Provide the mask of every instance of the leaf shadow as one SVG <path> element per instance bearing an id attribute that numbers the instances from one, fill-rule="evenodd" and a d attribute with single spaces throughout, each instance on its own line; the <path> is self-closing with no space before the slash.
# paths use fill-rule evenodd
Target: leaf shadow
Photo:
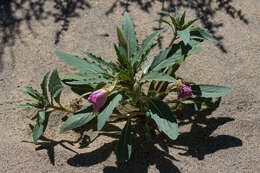
<path id="1" fill-rule="evenodd" d="M 53 19 L 55 23 L 61 24 L 61 28 L 57 30 L 55 35 L 54 42 L 56 44 L 58 44 L 64 32 L 68 31 L 70 24 L 71 20 L 80 16 L 79 11 L 82 11 L 86 9 L 90 9 L 91 7 L 87 0 L 76 0 L 78 1 L 66 0 L 14 0 L 10 1 L 6 0 L 1 0 L 0 3 L 0 72 L 2 72 L 4 68 L 2 57 L 8 47 L 9 48 L 12 60 L 12 66 L 16 65 L 15 64 L 14 52 L 12 48 L 16 43 L 18 39 L 23 43 L 25 43 L 22 38 L 22 25 L 25 24 L 32 33 L 35 38 L 37 35 L 33 28 L 33 22 L 35 21 L 39 22 L 44 27 L 43 21 L 49 19 Z"/>
<path id="2" fill-rule="evenodd" d="M 234 119 L 229 117 L 209 117 L 219 106 L 221 101 L 220 97 L 215 103 L 215 105 L 211 107 L 201 111 L 197 111 L 191 106 L 187 106 L 184 110 L 175 112 L 179 121 L 179 126 L 187 125 L 191 125 L 190 131 L 181 133 L 176 140 L 170 143 L 174 146 L 179 146 L 187 148 L 184 153 L 180 153 L 179 155 L 196 157 L 199 160 L 203 160 L 206 155 L 214 153 L 219 150 L 242 146 L 243 142 L 238 138 L 232 136 L 226 135 L 216 135 L 212 133 L 221 126 L 229 122 L 234 121 Z M 213 101 L 210 99 L 200 98 L 204 101 L 206 100 L 209 101 Z"/>
<path id="3" fill-rule="evenodd" d="M 176 13 L 175 9 L 184 8 L 195 12 L 196 18 L 198 18 L 202 25 L 204 27 L 219 41 L 216 45 L 223 53 L 227 53 L 227 49 L 222 41 L 224 39 L 223 36 L 218 33 L 219 28 L 224 27 L 224 23 L 214 21 L 216 17 L 219 13 L 224 12 L 228 16 L 233 19 L 239 19 L 242 23 L 247 24 L 249 23 L 248 19 L 246 18 L 244 13 L 241 9 L 237 9 L 232 3 L 232 0 L 218 0 L 214 1 L 210 0 L 209 1 L 201 0 L 149 0 L 145 1 L 139 0 L 115 0 L 111 7 L 107 10 L 105 14 L 108 15 L 112 14 L 116 8 L 123 8 L 125 11 L 130 12 L 130 6 L 137 6 L 146 13 L 150 13 L 150 11 L 156 4 L 160 4 L 161 8 L 160 11 L 166 11 L 172 13 Z M 162 46 L 162 41 L 163 35 L 158 38 L 159 45 L 160 49 Z M 159 21 L 158 26 L 153 29 L 155 30 L 162 29 L 162 25 Z M 160 20 L 165 16 L 159 12 Z"/>
<path id="4" fill-rule="evenodd" d="M 179 151 L 178 155 L 185 157 L 194 157 L 202 161 L 206 155 L 212 154 L 220 150 L 236 147 L 240 147 L 243 143 L 240 139 L 233 136 L 225 135 L 214 135 L 213 133 L 216 129 L 225 124 L 234 120 L 233 118 L 225 117 L 209 117 L 217 108 L 219 105 L 221 100 L 219 99 L 217 104 L 209 109 L 206 109 L 202 111 L 196 111 L 189 107 L 183 110 L 184 111 L 175 112 L 178 118 L 180 126 L 191 124 L 191 130 L 180 133 L 179 137 L 174 141 L 170 140 L 165 134 L 160 134 L 152 141 L 146 141 L 144 134 L 144 126 L 139 124 L 138 124 L 133 127 L 135 136 L 134 139 L 133 149 L 131 159 L 125 163 L 121 163 L 117 162 L 117 166 L 106 166 L 103 170 L 104 173 L 128 172 L 138 172 L 147 173 L 150 166 L 155 165 L 159 172 L 180 172 L 179 168 L 173 163 L 180 161 L 170 154 L 170 151 L 174 150 Z M 72 166 L 79 167 L 89 167 L 106 161 L 114 151 L 117 145 L 120 134 L 120 129 L 116 128 L 112 125 L 110 130 L 110 125 L 106 125 L 104 131 L 98 134 L 101 136 L 107 136 L 116 140 L 103 145 L 99 148 L 91 152 L 87 153 L 76 154 L 75 156 L 67 160 L 67 163 Z"/>
<path id="5" fill-rule="evenodd" d="M 140 146 L 138 148 L 134 147 L 132 157 L 129 161 L 125 163 L 121 163 L 117 162 L 117 167 L 109 166 L 105 166 L 103 170 L 104 173 L 114 173 L 118 172 L 123 173 L 133 172 L 148 173 L 148 168 L 152 165 L 156 165 L 156 168 L 161 172 L 176 172 L 176 173 L 180 172 L 178 168 L 172 163 L 172 160 L 176 160 L 174 157 L 167 153 L 160 150 L 156 147 L 150 143 L 144 143 L 143 139 L 139 138 L 135 138 L 134 146 Z M 68 159 L 67 163 L 72 166 L 79 167 L 89 167 L 106 161 L 113 152 L 117 145 L 118 141 L 114 140 L 113 142 L 107 143 L 95 150 L 87 153 L 77 154 L 73 158 Z M 102 133 L 102 135 L 108 136 L 116 138 L 119 138 L 119 134 L 110 134 Z"/>
<path id="6" fill-rule="evenodd" d="M 58 144 L 59 145 L 63 148 L 74 153 L 78 154 L 78 152 L 77 152 L 71 148 L 65 145 L 66 143 L 70 145 L 72 145 L 79 142 L 78 141 L 61 140 L 57 141 L 47 138 L 43 136 L 40 137 L 41 142 L 37 142 L 37 144 L 35 145 L 39 146 L 35 148 L 36 151 L 45 150 L 47 151 L 47 154 L 51 164 L 54 166 L 55 164 L 55 148 Z M 28 141 L 21 141 L 24 142 L 28 143 L 32 143 L 34 142 Z"/>

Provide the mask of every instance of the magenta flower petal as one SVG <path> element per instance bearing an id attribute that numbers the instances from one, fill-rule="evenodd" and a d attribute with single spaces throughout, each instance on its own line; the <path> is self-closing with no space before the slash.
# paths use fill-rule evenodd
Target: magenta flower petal
<path id="1" fill-rule="evenodd" d="M 192 91 L 191 87 L 187 86 L 183 84 L 180 84 L 179 88 L 178 86 L 178 99 L 184 99 L 188 98 L 192 96 Z"/>
<path id="2" fill-rule="evenodd" d="M 93 107 L 95 111 L 99 112 L 99 111 L 104 105 L 107 99 L 108 91 L 104 89 L 100 89 L 96 91 L 95 91 L 88 97 L 88 101 L 93 104 Z"/>

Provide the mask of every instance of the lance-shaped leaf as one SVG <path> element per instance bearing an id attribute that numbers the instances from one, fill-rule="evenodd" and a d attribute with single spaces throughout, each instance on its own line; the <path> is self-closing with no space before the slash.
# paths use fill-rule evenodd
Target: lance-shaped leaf
<path id="1" fill-rule="evenodd" d="M 94 118 L 95 118 L 95 115 L 92 111 L 91 113 L 92 109 L 92 105 L 87 107 L 86 107 L 81 110 L 77 112 L 73 115 L 68 118 L 62 125 L 60 131 L 62 133 L 82 126 L 90 121 Z"/>
<path id="2" fill-rule="evenodd" d="M 175 79 L 167 74 L 161 73 L 154 71 L 153 71 L 149 73 L 148 74 L 143 76 L 140 81 L 142 83 L 149 81 L 163 81 L 172 82 L 176 82 L 176 79 Z"/>
<path id="3" fill-rule="evenodd" d="M 163 19 L 160 19 L 159 22 L 161 23 L 165 23 L 169 25 L 171 28 L 173 32 L 174 30 L 174 25 L 168 21 Z"/>
<path id="4" fill-rule="evenodd" d="M 187 56 L 188 56 L 199 53 L 202 49 L 201 47 L 195 47 L 195 46 L 190 50 L 188 51 Z"/>
<path id="5" fill-rule="evenodd" d="M 146 54 L 149 49 L 153 46 L 154 41 L 160 33 L 164 32 L 165 30 L 164 29 L 156 31 L 144 39 L 140 48 L 137 52 L 137 53 L 134 57 L 134 58 L 132 62 L 132 64 L 135 64 L 137 62 L 138 66 L 142 65 L 143 62 L 146 61 L 147 57 Z M 144 56 L 144 58 L 141 57 Z"/>
<path id="6" fill-rule="evenodd" d="M 192 20 L 185 24 L 182 28 L 184 30 L 191 26 L 192 24 L 198 20 L 199 19 L 195 19 L 193 20 Z"/>
<path id="7" fill-rule="evenodd" d="M 106 83 L 111 83 L 112 81 L 111 79 L 107 79 L 100 77 L 102 78 L 85 78 L 78 81 L 65 82 L 67 83 L 65 84 L 74 85 L 87 85 L 91 84 Z"/>
<path id="8" fill-rule="evenodd" d="M 118 58 L 117 59 L 121 66 L 119 67 L 124 66 L 122 67 L 126 68 L 131 65 L 129 63 L 129 62 L 127 58 L 125 49 L 121 46 L 119 44 L 119 48 L 117 45 L 114 45 L 115 50 Z"/>
<path id="9" fill-rule="evenodd" d="M 110 70 L 111 72 L 115 72 L 114 71 L 113 65 L 112 67 L 111 64 L 108 62 L 107 62 L 100 57 L 96 56 L 93 54 L 86 51 L 81 50 L 81 52 L 82 52 L 87 55 L 88 55 L 88 57 L 101 65 L 102 65 L 106 68 Z"/>
<path id="10" fill-rule="evenodd" d="M 36 104 L 28 103 L 24 104 L 21 104 L 16 107 L 18 108 L 38 108 L 40 107 Z"/>
<path id="11" fill-rule="evenodd" d="M 49 82 L 48 88 L 51 95 L 51 99 L 54 99 L 58 104 L 60 101 L 60 94 L 61 92 L 64 88 L 61 83 L 58 73 L 57 69 L 55 69 L 52 73 L 50 77 Z"/>
<path id="12" fill-rule="evenodd" d="M 91 63 L 84 59 L 59 51 L 55 51 L 54 53 L 67 64 L 78 70 L 82 73 L 86 72 L 99 73 L 105 72 L 105 70 L 101 68 L 101 67 L 94 63 Z"/>
<path id="13" fill-rule="evenodd" d="M 132 22 L 131 18 L 127 12 L 125 12 L 124 15 L 123 19 L 122 30 L 126 40 L 127 48 L 127 56 L 130 60 L 135 53 L 137 48 L 137 40 L 135 31 L 133 22 Z"/>
<path id="14" fill-rule="evenodd" d="M 191 30 L 190 35 L 191 39 L 199 39 L 213 41 L 211 42 L 217 43 L 218 41 L 210 34 L 205 31 L 206 30 L 200 27 L 192 27 Z"/>
<path id="15" fill-rule="evenodd" d="M 98 119 L 97 130 L 101 130 L 111 115 L 113 111 L 118 105 L 122 98 L 122 96 L 123 95 L 119 94 L 118 95 L 114 97 L 102 112 L 98 115 Z"/>
<path id="16" fill-rule="evenodd" d="M 162 101 L 158 100 L 153 100 L 149 101 L 149 112 L 151 116 L 151 117 L 156 123 L 159 128 L 160 129 L 170 138 L 174 140 L 177 138 L 178 134 L 178 125 L 175 117 L 172 113 L 168 105 Z"/>
<path id="17" fill-rule="evenodd" d="M 168 53 L 170 52 L 171 48 L 166 48 L 168 49 L 165 49 L 159 52 L 160 53 L 156 56 L 154 58 L 150 67 L 149 66 L 149 71 L 151 71 L 159 64 L 161 64 L 159 63 L 163 61 L 163 60 L 167 59 Z"/>
<path id="18" fill-rule="evenodd" d="M 127 44 L 126 39 L 122 31 L 118 26 L 117 29 L 117 34 L 120 47 L 121 45 L 125 50 L 126 52 L 127 49 Z"/>
<path id="19" fill-rule="evenodd" d="M 36 90 L 31 87 L 23 87 L 23 91 L 29 96 L 34 99 L 39 100 L 43 99 L 42 98 L 42 95 Z"/>
<path id="20" fill-rule="evenodd" d="M 167 67 L 169 67 L 176 63 L 182 56 L 182 51 L 183 50 L 179 49 L 172 55 L 167 55 L 170 56 L 166 59 L 162 61 L 151 70 L 153 71 L 158 71 Z"/>
<path id="21" fill-rule="evenodd" d="M 38 139 L 40 138 L 45 131 L 47 126 L 49 117 L 51 112 L 46 112 L 43 110 L 44 111 L 39 111 L 38 114 L 37 120 L 35 125 L 33 129 L 33 140 L 34 144 L 36 144 Z"/>
<path id="22" fill-rule="evenodd" d="M 185 22 L 186 12 L 184 12 L 181 17 L 180 22 L 180 26 L 184 25 Z"/>
<path id="23" fill-rule="evenodd" d="M 200 97 L 211 98 L 220 97 L 225 96 L 231 93 L 231 88 L 224 86 L 208 85 L 194 85 L 190 87 L 192 88 L 192 93 L 193 94 Z"/>
<path id="24" fill-rule="evenodd" d="M 178 25 L 179 25 L 177 20 L 175 19 L 176 18 L 171 15 L 169 15 L 171 14 L 165 11 L 161 11 L 162 14 L 165 15 L 169 16 L 174 26 L 174 27 L 178 29 Z"/>
<path id="25" fill-rule="evenodd" d="M 44 77 L 41 84 L 42 94 L 45 98 L 46 99 L 48 100 L 47 87 L 48 77 L 50 72 L 47 72 Z"/>
<path id="26" fill-rule="evenodd" d="M 66 74 L 63 76 L 61 78 L 62 81 L 75 81 L 82 80 L 86 79 L 86 75 L 88 76 L 88 78 L 97 76 L 97 74 L 95 73 L 89 75 L 89 72 L 88 74 L 84 75 L 85 74 Z"/>
<path id="27" fill-rule="evenodd" d="M 116 156 L 118 161 L 126 161 L 130 159 L 132 150 L 132 144 L 131 127 L 131 121 L 132 120 L 128 119 L 123 130 L 122 130 L 121 134 L 117 148 Z"/>

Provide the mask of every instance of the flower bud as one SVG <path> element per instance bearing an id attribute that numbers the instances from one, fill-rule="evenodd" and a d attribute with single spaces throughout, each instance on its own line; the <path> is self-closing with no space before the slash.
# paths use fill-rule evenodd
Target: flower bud
<path id="1" fill-rule="evenodd" d="M 100 89 L 95 91 L 88 97 L 88 101 L 93 104 L 93 107 L 96 112 L 100 112 L 99 111 L 104 105 L 107 99 L 107 97 L 109 93 L 109 91 L 105 89 Z"/>
<path id="2" fill-rule="evenodd" d="M 178 87 L 178 99 L 184 99 L 188 98 L 192 96 L 192 91 L 191 87 L 187 86 L 183 84 L 180 84 Z"/>

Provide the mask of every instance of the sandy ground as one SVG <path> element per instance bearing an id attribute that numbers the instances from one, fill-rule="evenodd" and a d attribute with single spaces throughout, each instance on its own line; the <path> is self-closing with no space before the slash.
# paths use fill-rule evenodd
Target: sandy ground
<path id="1" fill-rule="evenodd" d="M 71 173 L 76 172 L 94 172 L 115 173 L 119 172 L 140 173 L 147 172 L 180 173 L 256 173 L 260 172 L 260 70 L 260 0 L 238 0 L 234 1 L 224 0 L 203 1 L 199 0 L 134 0 L 130 1 L 116 0 L 79 0 L 75 1 L 63 0 L 49 0 L 21 1 L 17 0 L 16 4 L 12 1 L 0 2 L 0 100 L 0 125 L 1 129 L 0 138 L 0 173 L 27 173 L 34 172 L 38 173 L 57 172 Z M 19 104 L 24 103 L 29 100 L 21 91 L 21 86 L 32 86 L 38 89 L 44 73 L 57 67 L 61 74 L 72 72 L 70 68 L 58 59 L 52 52 L 57 49 L 80 55 L 79 49 L 87 50 L 110 60 L 114 59 L 113 45 L 116 41 L 115 27 L 121 23 L 122 13 L 126 10 L 130 12 L 136 26 L 137 34 L 140 40 L 144 38 L 154 29 L 161 26 L 154 20 L 160 18 L 158 11 L 172 9 L 177 6 L 181 10 L 186 10 L 189 17 L 201 17 L 200 24 L 208 29 L 221 42 L 217 45 L 208 42 L 202 43 L 203 51 L 189 58 L 178 74 L 190 81 L 198 83 L 226 85 L 232 88 L 232 94 L 223 98 L 217 110 L 209 113 L 204 112 L 195 117 L 194 122 L 180 127 L 181 133 L 177 141 L 168 141 L 163 137 L 159 137 L 155 145 L 136 140 L 134 157 L 126 165 L 117 165 L 114 150 L 117 142 L 113 135 L 107 136 L 102 135 L 86 147 L 81 149 L 78 143 L 71 145 L 69 141 L 76 141 L 79 136 L 79 133 L 71 132 L 61 135 L 58 131 L 63 114 L 56 113 L 52 117 L 44 140 L 37 145 L 32 144 L 31 131 L 29 127 L 29 117 L 32 111 L 15 108 Z M 63 100 L 69 99 L 74 96 L 67 89 L 63 96 Z M 165 34 L 161 39 L 163 46 L 169 42 L 168 38 Z M 86 133 L 93 139 L 96 135 L 96 131 Z M 105 129 L 119 131 L 117 125 Z"/>

